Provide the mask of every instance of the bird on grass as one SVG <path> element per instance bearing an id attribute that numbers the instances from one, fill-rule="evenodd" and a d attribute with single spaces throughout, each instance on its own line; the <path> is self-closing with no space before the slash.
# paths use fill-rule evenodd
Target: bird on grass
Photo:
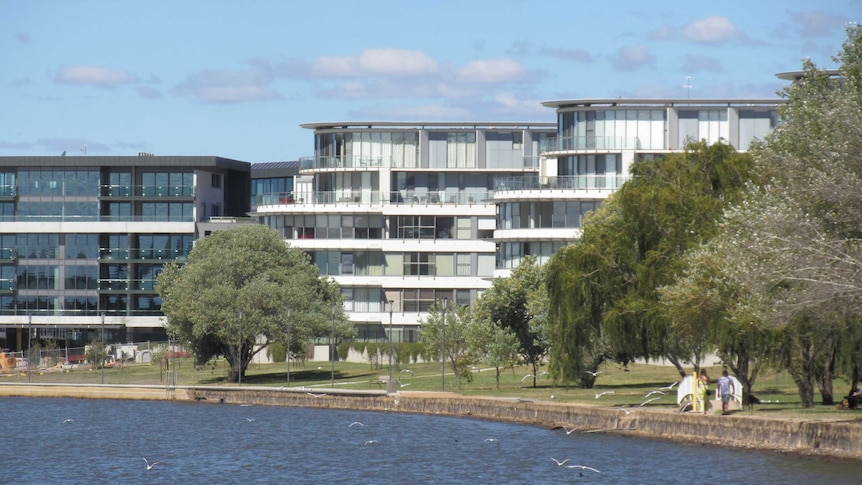
<path id="1" fill-rule="evenodd" d="M 595 399 L 597 399 L 607 394 L 613 394 L 616 392 L 614 391 L 605 391 L 603 392 L 598 393 L 595 395 Z"/>
<path id="2" fill-rule="evenodd" d="M 349 427 L 358 426 L 364 427 L 365 425 L 363 423 L 356 421 L 349 425 Z"/>
<path id="3" fill-rule="evenodd" d="M 569 468 L 575 468 L 583 470 L 587 470 L 595 472 L 601 474 L 602 472 L 592 467 L 581 465 L 570 465 L 566 467 Z"/>
<path id="4" fill-rule="evenodd" d="M 158 461 L 150 462 L 144 457 L 143 456 L 143 460 L 144 460 L 146 464 L 147 470 L 151 470 L 156 465 L 162 463 Z"/>
<path id="5" fill-rule="evenodd" d="M 557 465 L 558 466 L 563 466 L 566 462 L 570 461 L 570 459 L 566 459 L 562 461 L 560 461 L 552 457 L 550 459 L 554 461 Z"/>
<path id="6" fill-rule="evenodd" d="M 596 376 L 602 372 L 600 371 L 585 371 L 585 373 L 587 373 L 593 376 L 594 377 L 598 377 Z"/>

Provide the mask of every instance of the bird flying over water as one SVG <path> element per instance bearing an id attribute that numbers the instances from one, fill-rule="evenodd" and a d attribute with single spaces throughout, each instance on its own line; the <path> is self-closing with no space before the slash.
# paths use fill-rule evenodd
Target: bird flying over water
<path id="1" fill-rule="evenodd" d="M 365 425 L 363 423 L 356 421 L 349 425 L 349 427 L 358 426 L 364 427 Z"/>
<path id="2" fill-rule="evenodd" d="M 151 470 L 156 465 L 162 463 L 158 461 L 150 462 L 144 457 L 142 457 L 146 464 L 147 470 Z"/>
<path id="3" fill-rule="evenodd" d="M 564 426 L 563 428 L 565 431 L 568 436 L 579 428 L 574 427 L 570 429 L 569 429 Z"/>
<path id="4" fill-rule="evenodd" d="M 562 461 L 560 461 L 552 457 L 550 459 L 554 461 L 557 465 L 558 466 L 563 466 L 566 462 L 570 461 L 570 459 L 566 459 Z"/>
<path id="5" fill-rule="evenodd" d="M 588 466 L 580 465 L 570 465 L 566 467 L 569 468 L 575 468 L 583 470 L 589 470 L 600 474 L 603 473 L 594 468 Z"/>

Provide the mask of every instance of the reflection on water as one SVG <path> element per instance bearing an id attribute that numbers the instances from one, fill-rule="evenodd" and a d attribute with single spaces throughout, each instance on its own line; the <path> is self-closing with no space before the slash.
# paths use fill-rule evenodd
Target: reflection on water
<path id="1" fill-rule="evenodd" d="M 62 399 L 0 398 L 3 414 L 0 436 L 5 437 L 0 463 L 0 480 L 16 483 L 230 483 L 493 484 L 574 483 L 777 483 L 847 483 L 848 477 L 859 477 L 858 462 L 804 458 L 765 452 L 742 451 L 592 433 L 571 433 L 523 425 L 451 417 L 296 408 L 197 403 Z M 586 465 L 602 472 L 573 468 L 569 465 Z M 148 470 L 145 460 L 162 462 Z M 570 460 L 558 467 L 555 461 Z"/>

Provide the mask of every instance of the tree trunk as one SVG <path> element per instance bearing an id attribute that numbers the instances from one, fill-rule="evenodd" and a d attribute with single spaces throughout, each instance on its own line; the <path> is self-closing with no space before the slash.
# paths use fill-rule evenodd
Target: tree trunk
<path id="1" fill-rule="evenodd" d="M 679 360 L 676 356 L 670 355 L 666 355 L 665 358 L 672 363 L 679 373 L 681 378 L 685 378 L 688 375 L 686 371 Z M 695 372 L 697 372 L 698 368 L 695 368 Z"/>
<path id="2" fill-rule="evenodd" d="M 836 351 L 833 338 L 829 337 L 824 344 L 823 365 L 819 374 L 817 381 L 821 395 L 823 405 L 834 405 L 834 392 L 833 381 Z"/>
<path id="3" fill-rule="evenodd" d="M 742 386 L 742 398 L 743 406 L 747 403 L 751 402 L 752 390 L 760 369 L 760 364 L 758 360 L 753 364 L 750 356 L 747 352 L 736 354 L 735 358 L 727 359 L 723 358 L 739 381 Z"/>
<path id="4" fill-rule="evenodd" d="M 500 367 L 496 367 L 496 389 L 499 390 L 500 388 L 500 379 L 501 371 Z"/>

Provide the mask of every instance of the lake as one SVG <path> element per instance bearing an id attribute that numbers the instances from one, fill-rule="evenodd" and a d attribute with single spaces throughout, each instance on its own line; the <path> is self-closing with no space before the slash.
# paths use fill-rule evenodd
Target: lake
<path id="1" fill-rule="evenodd" d="M 526 425 L 452 417 L 373 412 L 182 402 L 30 398 L 0 398 L 3 411 L 0 433 L 5 443 L 0 459 L 0 480 L 20 484 L 73 483 L 206 483 L 521 484 L 590 483 L 648 484 L 737 483 L 742 484 L 849 483 L 862 477 L 862 466 L 859 462 L 730 449 L 623 436 L 553 430 Z M 570 465 L 590 466 L 599 472 L 574 467 Z M 160 462 L 148 470 L 146 460 Z"/>

